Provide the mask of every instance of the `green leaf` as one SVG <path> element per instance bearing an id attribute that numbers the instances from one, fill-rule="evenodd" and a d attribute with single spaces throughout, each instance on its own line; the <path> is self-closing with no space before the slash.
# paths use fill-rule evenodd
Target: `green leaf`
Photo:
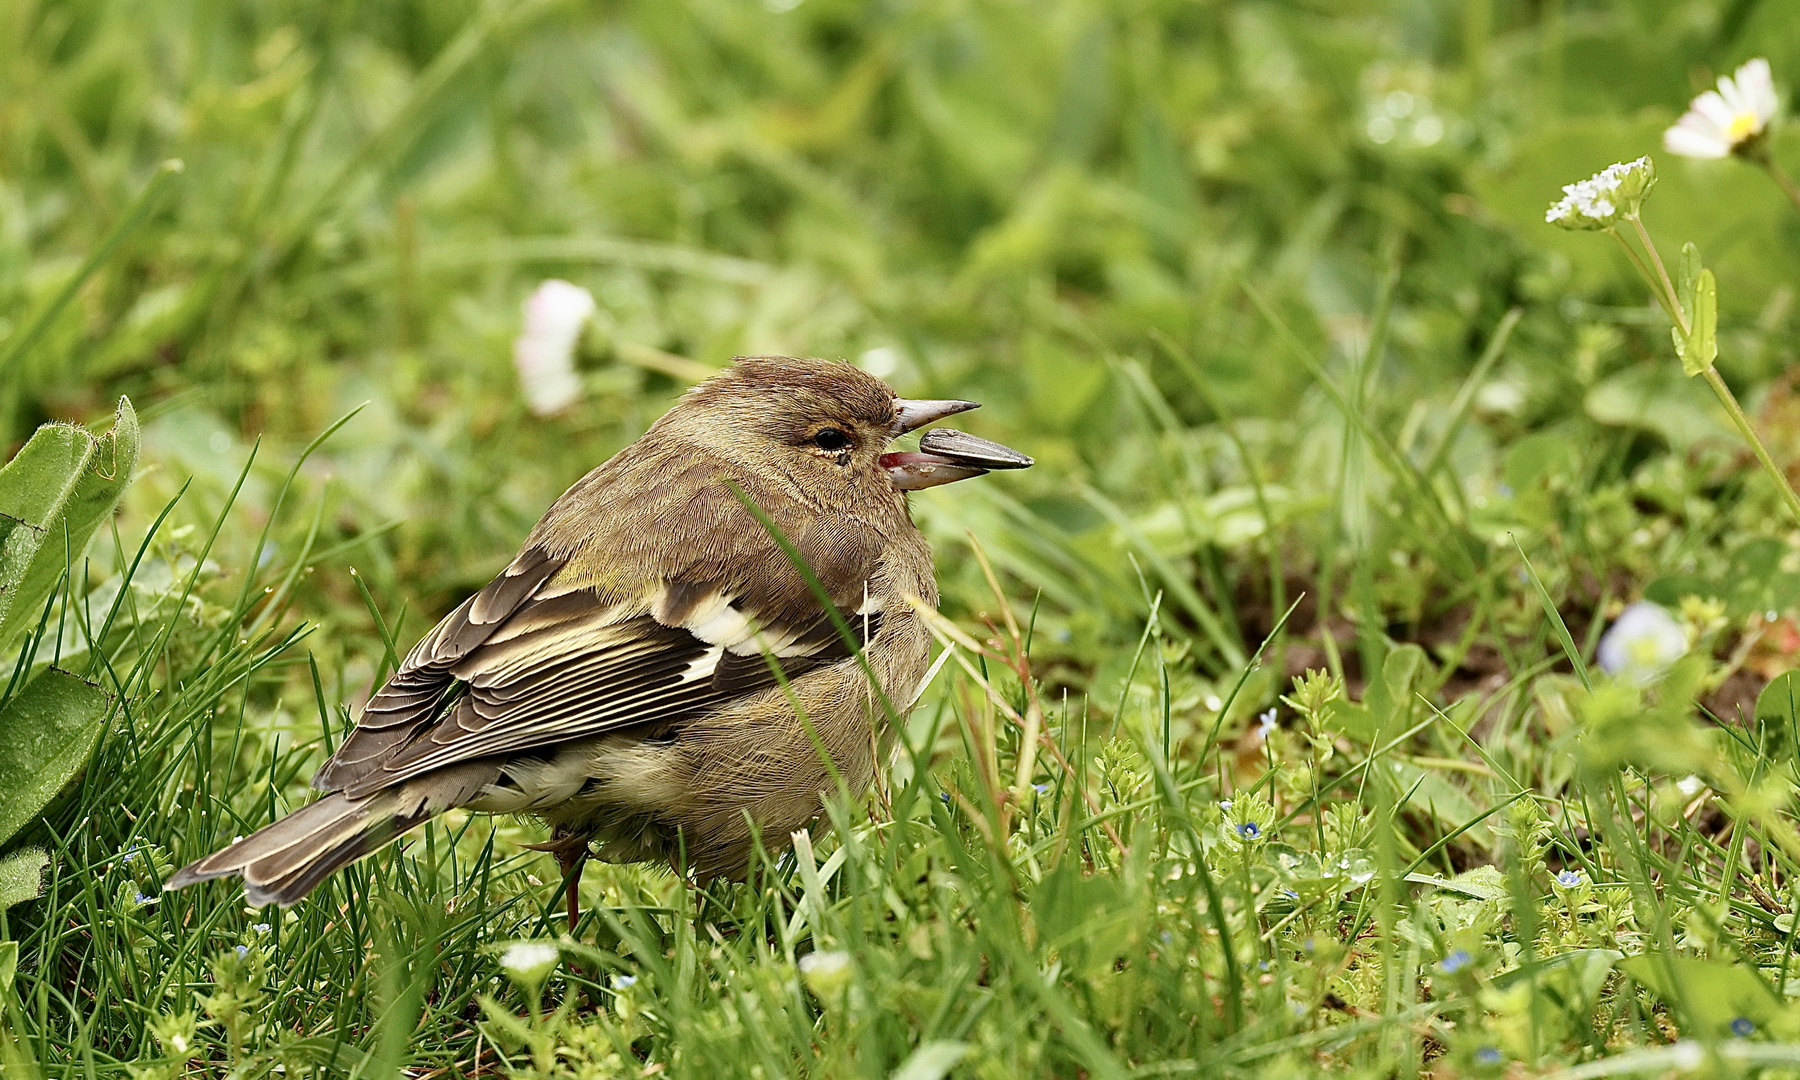
<path id="1" fill-rule="evenodd" d="M 1623 680 L 1609 680 L 1595 686 L 1577 705 L 1583 726 L 1579 754 L 1584 767 L 1603 771 L 1630 765 L 1682 775 L 1692 772 L 1706 773 L 1716 759 L 1715 740 L 1717 730 L 1695 722 L 1695 703 L 1706 679 L 1706 662 L 1691 654 L 1676 662 L 1661 676 L 1653 695 L 1646 699 L 1645 688 Z"/>
<path id="2" fill-rule="evenodd" d="M 1405 710 L 1410 700 L 1413 684 L 1426 664 L 1426 655 L 1422 647 L 1410 642 L 1394 647 L 1383 660 L 1382 675 L 1390 707 L 1397 711 Z"/>
<path id="3" fill-rule="evenodd" d="M 1800 603 L 1800 575 L 1785 569 L 1787 546 L 1782 540 L 1772 537 L 1758 537 L 1744 542 L 1732 552 L 1730 563 L 1721 580 L 1729 585 L 1725 594 L 1731 614 L 1742 616 L 1790 609 Z"/>
<path id="4" fill-rule="evenodd" d="M 1788 671 L 1777 675 L 1760 693 L 1755 704 L 1754 715 L 1763 750 L 1772 760 L 1783 761 L 1792 759 L 1800 747 L 1800 671 Z"/>
<path id="5" fill-rule="evenodd" d="M 1702 261 L 1696 245 L 1690 241 L 1683 245 L 1677 280 L 1677 297 L 1684 311 L 1691 312 L 1694 308 L 1694 291 L 1702 272 Z"/>
<path id="6" fill-rule="evenodd" d="M 34 1080 L 41 1075 L 36 1061 L 21 1038 L 20 1033 L 24 1025 L 18 996 L 14 991 L 19 949 L 18 941 L 0 941 L 0 1075 L 10 1080 Z"/>
<path id="7" fill-rule="evenodd" d="M 1691 376 L 1711 367 L 1717 355 L 1717 292 L 1715 275 L 1708 269 L 1701 272 L 1690 317 L 1692 328 L 1690 339 L 1690 355 L 1684 358 L 1684 369 Z M 1690 361 L 1698 365 L 1690 367 Z"/>
<path id="8" fill-rule="evenodd" d="M 1038 917 L 1046 946 L 1057 949 L 1070 968 L 1090 971 L 1111 966 L 1133 933 L 1132 909 L 1116 883 L 1099 876 L 1086 876 L 1064 864 L 1045 877 L 1033 895 L 1034 914 Z"/>
<path id="9" fill-rule="evenodd" d="M 112 697 L 96 685 L 52 667 L 40 672 L 0 710 L 0 845 L 6 842 L 42 811 L 85 766 L 99 738 Z"/>
<path id="10" fill-rule="evenodd" d="M 1406 874 L 1405 881 L 1420 884 L 1463 895 L 1476 900 L 1495 902 L 1505 900 L 1509 894 L 1508 889 L 1498 873 L 1491 867 L 1480 867 L 1452 878 L 1420 873 Z"/>
<path id="11" fill-rule="evenodd" d="M 1464 791 L 1437 773 L 1421 769 L 1409 762 L 1396 760 L 1389 775 L 1400 791 L 1410 793 L 1408 807 L 1425 811 L 1439 822 L 1462 822 L 1477 818 L 1482 811 Z M 1489 835 L 1486 825 L 1476 824 L 1471 828 L 1475 838 Z M 1400 733 L 1391 725 L 1382 734 L 1384 740 Z"/>
<path id="12" fill-rule="evenodd" d="M 1643 598 L 1677 611 L 1687 597 L 1709 598 L 1722 598 L 1727 594 L 1717 584 L 1697 574 L 1689 572 L 1675 572 L 1657 576 L 1644 586 Z"/>
<path id="13" fill-rule="evenodd" d="M 1672 339 L 1686 375 L 1698 375 L 1712 366 L 1717 354 L 1717 294 L 1715 277 L 1711 271 L 1702 267 L 1697 248 L 1691 242 L 1684 245 L 1679 273 L 1678 300 L 1687 317 L 1688 329 L 1685 334 L 1679 326 L 1671 328 Z"/>
<path id="14" fill-rule="evenodd" d="M 1744 1018 L 1762 1028 L 1781 1008 L 1771 989 L 1748 967 L 1683 956 L 1639 955 L 1624 960 L 1617 966 L 1668 1003 L 1681 1008 L 1697 1023 L 1711 1029 L 1713 1034 L 1725 1034 L 1733 1020 Z"/>
<path id="15" fill-rule="evenodd" d="M 1528 977 L 1539 979 L 1561 970 L 1571 970 L 1584 1000 L 1592 1000 L 1602 988 L 1607 976 L 1625 955 L 1615 950 L 1594 948 L 1574 950 L 1549 957 L 1530 967 L 1520 966 L 1501 973 L 1492 980 L 1496 988 L 1505 989 Z"/>
<path id="16" fill-rule="evenodd" d="M 112 512 L 129 481 L 139 453 L 139 425 L 129 399 L 120 398 L 113 430 L 98 439 L 82 428 L 61 424 L 44 425 L 0 472 L 0 653 L 35 620 L 72 559 L 80 557 L 96 528 Z"/>
<path id="17" fill-rule="evenodd" d="M 1596 384 L 1583 399 L 1584 410 L 1595 420 L 1603 424 L 1634 427 L 1647 430 L 1663 438 L 1674 449 L 1684 452 L 1704 440 L 1730 441 L 1738 438 L 1727 416 L 1709 389 L 1684 377 L 1665 363 L 1629 366 Z"/>
<path id="18" fill-rule="evenodd" d="M 941 1080 L 969 1051 L 969 1043 L 952 1040 L 934 1040 L 921 1044 L 891 1075 L 890 1080 Z"/>
<path id="19" fill-rule="evenodd" d="M 49 864 L 49 858 L 42 848 L 29 847 L 0 857 L 0 912 L 20 903 L 37 898 L 42 893 L 44 873 Z"/>
<path id="20" fill-rule="evenodd" d="M 1378 727 L 1375 717 L 1366 706 L 1340 699 L 1330 703 L 1320 720 L 1328 730 L 1345 737 L 1360 746 L 1372 746 L 1377 739 Z"/>

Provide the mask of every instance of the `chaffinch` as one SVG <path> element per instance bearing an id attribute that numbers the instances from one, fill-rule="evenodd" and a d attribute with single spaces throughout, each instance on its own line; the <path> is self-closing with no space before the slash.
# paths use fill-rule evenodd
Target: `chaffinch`
<path id="1" fill-rule="evenodd" d="M 550 844 L 564 867 L 573 929 L 580 867 L 589 855 L 613 862 L 666 861 L 704 879 L 746 874 L 754 828 L 775 851 L 815 818 L 840 777 L 855 793 L 865 789 L 884 755 L 887 710 L 910 707 L 927 667 L 928 635 L 910 599 L 938 602 L 931 553 L 909 514 L 906 492 L 1033 463 L 1009 448 L 945 428 L 929 431 L 916 451 L 889 451 L 894 438 L 975 406 L 971 401 L 899 399 L 883 382 L 844 363 L 754 356 L 695 386 L 642 436 L 576 483 L 553 504 L 505 570 L 428 632 L 364 710 L 355 728 L 312 781 L 326 796 L 176 873 L 167 888 L 241 874 L 250 903 L 293 905 L 331 874 L 449 808 L 536 815 L 554 827 Z"/>

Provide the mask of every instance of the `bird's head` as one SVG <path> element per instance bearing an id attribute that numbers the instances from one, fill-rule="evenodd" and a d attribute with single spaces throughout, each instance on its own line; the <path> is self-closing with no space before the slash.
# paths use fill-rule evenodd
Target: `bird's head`
<path id="1" fill-rule="evenodd" d="M 1032 459 L 1002 445 L 944 428 L 926 433 L 917 451 L 890 451 L 893 439 L 952 415 L 979 407 L 974 401 L 901 399 L 884 382 L 846 363 L 783 357 L 747 357 L 692 389 L 657 426 L 679 429 L 683 436 L 737 459 L 760 462 L 815 490 L 886 482 L 901 490 L 918 490 L 998 470 L 1030 467 Z"/>

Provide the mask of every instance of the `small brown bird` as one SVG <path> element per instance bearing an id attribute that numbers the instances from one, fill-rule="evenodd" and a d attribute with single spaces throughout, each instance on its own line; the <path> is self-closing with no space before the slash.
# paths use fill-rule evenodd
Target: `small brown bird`
<path id="1" fill-rule="evenodd" d="M 838 776 L 856 793 L 869 784 L 883 751 L 884 699 L 901 711 L 911 704 L 927 667 L 928 635 L 908 598 L 938 602 L 931 553 L 909 514 L 905 492 L 1033 463 L 1009 448 L 944 428 L 927 433 L 918 451 L 888 451 L 893 438 L 977 405 L 966 401 L 900 399 L 882 382 L 846 364 L 795 358 L 749 357 L 693 388 L 639 439 L 577 482 L 549 509 L 506 570 L 427 633 L 366 707 L 356 727 L 312 781 L 328 795 L 174 874 L 170 890 L 219 876 L 241 875 L 251 903 L 293 905 L 331 874 L 450 808 L 537 815 L 554 827 L 550 849 L 565 867 L 572 929 L 583 860 L 682 862 L 700 880 L 747 873 L 754 827 L 773 849 L 817 817 Z M 830 612 L 774 532 L 780 534 L 837 610 Z"/>

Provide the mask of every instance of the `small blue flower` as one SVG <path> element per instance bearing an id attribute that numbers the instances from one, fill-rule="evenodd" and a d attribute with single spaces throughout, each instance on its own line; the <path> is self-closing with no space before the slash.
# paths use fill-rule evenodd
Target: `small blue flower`
<path id="1" fill-rule="evenodd" d="M 1580 886 L 1583 881 L 1583 876 L 1579 871 L 1566 869 L 1556 874 L 1556 880 L 1558 884 L 1566 888 L 1574 888 Z"/>
<path id="2" fill-rule="evenodd" d="M 1742 1038 L 1747 1037 L 1754 1033 L 1756 1029 L 1755 1024 L 1747 1018 L 1741 1016 L 1732 1020 L 1729 1026 L 1731 1032 L 1734 1036 Z"/>
<path id="3" fill-rule="evenodd" d="M 1452 974 L 1466 966 L 1472 962 L 1472 957 L 1466 950 L 1458 949 L 1445 956 L 1437 965 L 1438 969 L 1445 974 Z"/>
<path id="4" fill-rule="evenodd" d="M 1221 811 L 1228 812 L 1230 811 L 1232 805 L 1232 801 L 1228 799 L 1218 801 L 1218 805 Z"/>
<path id="5" fill-rule="evenodd" d="M 1245 839 L 1256 839 L 1262 834 L 1259 826 L 1256 822 L 1248 821 L 1237 826 L 1237 831 L 1240 836 Z"/>
<path id="6" fill-rule="evenodd" d="M 1501 1052 L 1497 1048 L 1489 1046 L 1484 1046 L 1477 1049 L 1474 1054 L 1474 1059 L 1478 1064 L 1490 1066 L 1500 1064 L 1503 1060 Z"/>
<path id="7" fill-rule="evenodd" d="M 1034 791 L 1039 795 L 1047 794 L 1051 789 L 1051 784 L 1047 783 L 1033 785 Z"/>
<path id="8" fill-rule="evenodd" d="M 1266 741 L 1269 736 L 1277 727 L 1277 710 L 1272 707 L 1259 715 L 1257 729 L 1260 738 Z"/>
<path id="9" fill-rule="evenodd" d="M 1164 944 L 1168 944 L 1172 942 L 1172 932 L 1168 930 L 1163 930 L 1160 934 L 1160 939 Z"/>
<path id="10" fill-rule="evenodd" d="M 631 975 L 618 975 L 612 981 L 615 989 L 628 989 L 636 983 L 638 977 Z"/>
<path id="11" fill-rule="evenodd" d="M 241 944 L 235 947 L 236 956 L 241 961 L 247 958 L 249 946 Z"/>
<path id="12" fill-rule="evenodd" d="M 135 901 L 138 906 L 146 906 L 154 904 L 159 900 L 158 896 L 148 895 L 142 892 L 138 892 L 135 896 Z"/>
<path id="13" fill-rule="evenodd" d="M 252 929 L 259 934 L 267 934 L 271 932 L 271 925 L 265 921 L 261 923 L 253 924 Z"/>
<path id="14" fill-rule="evenodd" d="M 940 792 L 939 796 L 942 802 L 948 806 L 951 802 L 951 796 L 946 792 Z"/>
<path id="15" fill-rule="evenodd" d="M 1282 889 L 1281 894 L 1286 898 L 1295 900 L 1299 899 L 1299 894 L 1295 891 L 1291 889 Z"/>

